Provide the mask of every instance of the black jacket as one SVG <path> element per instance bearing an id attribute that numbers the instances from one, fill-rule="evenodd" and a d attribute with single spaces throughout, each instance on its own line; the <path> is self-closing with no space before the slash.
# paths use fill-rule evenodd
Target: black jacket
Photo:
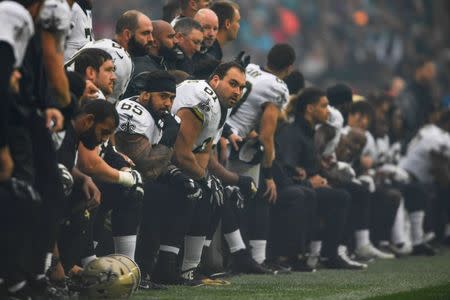
<path id="1" fill-rule="evenodd" d="M 294 123 L 282 125 L 279 129 L 275 141 L 277 160 L 280 165 L 290 177 L 297 175 L 295 167 L 300 167 L 305 169 L 308 177 L 318 174 L 320 166 L 320 161 L 315 148 L 314 139 L 314 129 L 306 121 L 303 117 L 297 117 Z"/>
<path id="2" fill-rule="evenodd" d="M 218 41 L 216 39 L 212 46 L 208 49 L 207 54 L 211 55 L 212 56 L 216 59 L 220 61 L 221 61 L 223 57 L 223 53 L 220 45 Z"/>

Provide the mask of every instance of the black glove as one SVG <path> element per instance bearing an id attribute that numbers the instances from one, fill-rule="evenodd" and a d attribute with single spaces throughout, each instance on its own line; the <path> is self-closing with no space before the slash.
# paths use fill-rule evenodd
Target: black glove
<path id="1" fill-rule="evenodd" d="M 191 201 L 201 199 L 202 195 L 202 190 L 200 186 L 192 179 L 185 174 L 178 168 L 174 167 L 168 171 L 166 175 L 168 183 L 172 186 L 171 187 L 176 189 L 181 188 L 183 189 L 187 199 Z"/>
<path id="2" fill-rule="evenodd" d="M 144 192 L 143 181 L 141 174 L 136 170 L 133 170 L 129 171 L 132 175 L 134 179 L 134 184 L 126 190 L 126 196 L 133 199 L 137 201 L 141 201 L 142 200 L 144 196 Z"/>
<path id="3" fill-rule="evenodd" d="M 163 125 L 162 130 L 163 131 L 161 139 L 158 144 L 161 144 L 171 148 L 175 143 L 178 133 L 180 126 L 180 119 L 176 116 L 173 115 L 169 113 L 167 113 L 162 116 Z"/>
<path id="4" fill-rule="evenodd" d="M 213 175 L 209 175 L 209 176 L 200 180 L 199 182 L 208 193 L 209 195 L 209 200 L 211 204 L 214 203 L 218 206 L 222 206 L 224 202 L 223 197 L 223 187 L 220 180 L 216 177 Z"/>
<path id="5" fill-rule="evenodd" d="M 64 194 L 66 197 L 70 195 L 72 191 L 74 183 L 74 181 L 73 177 L 67 168 L 62 164 L 58 164 L 58 168 L 60 173 L 62 185 L 63 185 L 63 190 Z"/>
<path id="6" fill-rule="evenodd" d="M 258 190 L 254 181 L 252 177 L 243 175 L 239 175 L 239 177 L 237 185 L 239 187 L 240 191 L 245 197 L 250 198 L 248 199 L 253 198 L 256 194 Z"/>
<path id="7" fill-rule="evenodd" d="M 233 60 L 238 63 L 244 68 L 246 68 L 250 62 L 251 58 L 250 55 L 248 55 L 244 56 L 245 52 L 246 51 L 242 51 L 236 56 L 237 57 Z"/>
<path id="8" fill-rule="evenodd" d="M 226 186 L 224 190 L 224 194 L 227 199 L 233 203 L 235 203 L 236 207 L 239 209 L 243 209 L 244 207 L 245 198 L 244 197 L 241 192 L 239 187 L 233 186 Z"/>

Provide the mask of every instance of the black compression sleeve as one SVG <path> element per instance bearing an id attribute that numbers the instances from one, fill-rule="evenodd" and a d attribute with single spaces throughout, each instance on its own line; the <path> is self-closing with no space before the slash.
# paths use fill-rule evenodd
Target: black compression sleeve
<path id="1" fill-rule="evenodd" d="M 10 99 L 9 86 L 10 78 L 12 73 L 15 60 L 12 47 L 7 43 L 3 41 L 0 41 L 0 102 L 0 149 L 8 144 L 7 137 L 7 129 L 8 119 L 10 108 Z"/>

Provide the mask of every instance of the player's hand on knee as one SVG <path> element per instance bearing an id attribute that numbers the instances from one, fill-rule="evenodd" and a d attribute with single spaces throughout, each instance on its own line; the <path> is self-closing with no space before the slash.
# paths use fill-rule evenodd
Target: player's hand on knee
<path id="1" fill-rule="evenodd" d="M 235 186 L 226 186 L 224 189 L 224 197 L 226 197 L 226 199 L 232 203 L 234 203 L 238 209 L 243 209 L 245 204 L 245 199 L 239 187 Z"/>
<path id="2" fill-rule="evenodd" d="M 182 172 L 182 170 L 176 167 L 171 166 L 169 170 L 166 174 L 166 178 L 169 184 L 175 188 L 182 188 L 187 199 L 193 201 L 197 200 L 202 198 L 202 189 L 200 185 L 188 176 Z"/>
<path id="3" fill-rule="evenodd" d="M 134 178 L 134 182 L 133 186 L 131 186 L 127 192 L 127 194 L 137 201 L 141 201 L 143 199 L 144 195 L 144 189 L 142 175 L 136 170 L 131 170 L 130 172 Z"/>

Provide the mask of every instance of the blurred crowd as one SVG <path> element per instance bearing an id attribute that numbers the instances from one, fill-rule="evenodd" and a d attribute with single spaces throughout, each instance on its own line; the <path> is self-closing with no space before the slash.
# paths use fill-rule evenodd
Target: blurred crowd
<path id="1" fill-rule="evenodd" d="M 441 100 L 450 92 L 444 83 L 448 82 L 448 66 L 450 59 L 449 23 L 450 4 L 446 1 L 429 1 L 419 0 L 409 1 L 357 0 L 348 1 L 312 0 L 295 1 L 291 0 L 254 0 L 237 2 L 242 8 L 242 16 L 240 33 L 237 40 L 225 47 L 225 58 L 231 58 L 235 48 L 242 49 L 250 53 L 254 62 L 263 64 L 266 53 L 274 43 L 287 42 L 293 45 L 298 54 L 297 62 L 306 78 L 316 84 L 344 81 L 361 90 L 374 89 L 388 85 L 391 78 L 397 76 L 405 78 L 411 71 L 411 64 L 418 55 L 433 56 L 437 63 L 441 86 L 439 96 Z M 111 37 L 115 18 L 123 12 L 121 0 L 110 1 L 107 7 L 103 6 L 101 1 L 94 3 L 94 29 L 98 37 Z M 140 0 L 130 0 L 130 5 L 161 19 L 164 5 L 172 1 L 164 1 L 151 2 Z"/>
<path id="2" fill-rule="evenodd" d="M 365 270 L 373 261 L 410 256 L 433 256 L 450 244 L 450 63 L 448 1 L 290 0 L 277 1 L 185 0 L 167 2 L 68 0 L 0 0 L 0 67 L 2 71 L 0 85 L 0 198 L 4 206 L 0 211 L 0 298 L 14 299 L 127 298 L 138 290 L 166 290 L 168 285 L 197 286 L 225 286 L 231 284 L 227 278 L 240 274 L 274 275 L 330 269 Z"/>

